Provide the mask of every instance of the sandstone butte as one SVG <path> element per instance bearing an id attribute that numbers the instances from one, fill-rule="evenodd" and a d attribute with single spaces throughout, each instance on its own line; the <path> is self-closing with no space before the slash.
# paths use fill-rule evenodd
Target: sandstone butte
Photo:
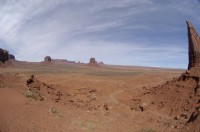
<path id="1" fill-rule="evenodd" d="M 13 54 L 9 54 L 9 59 L 11 59 L 15 60 L 15 56 Z"/>
<path id="2" fill-rule="evenodd" d="M 51 62 L 51 57 L 50 56 L 46 56 L 44 59 L 44 62 Z"/>
<path id="3" fill-rule="evenodd" d="M 97 63 L 95 59 L 96 58 L 90 58 L 89 64 L 96 64 Z"/>
<path id="4" fill-rule="evenodd" d="M 1 48 L 0 49 L 0 62 L 4 63 L 9 60 L 10 57 L 8 56 L 10 56 L 8 51 Z"/>

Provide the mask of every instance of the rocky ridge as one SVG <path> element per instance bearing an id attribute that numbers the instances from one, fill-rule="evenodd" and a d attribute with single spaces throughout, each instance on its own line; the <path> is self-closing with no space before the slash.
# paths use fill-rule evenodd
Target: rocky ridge
<path id="1" fill-rule="evenodd" d="M 161 85 L 148 89 L 144 87 L 144 94 L 139 97 L 133 97 L 132 102 L 131 100 L 132 105 L 131 109 L 138 111 L 145 111 L 143 110 L 151 111 L 151 109 L 155 109 L 159 112 L 166 115 L 168 117 L 164 122 L 162 119 L 158 119 L 161 125 L 161 127 L 166 127 L 166 132 L 167 131 L 172 131 L 167 129 L 173 128 L 177 131 L 191 131 L 191 132 L 200 130 L 200 126 L 197 124 L 200 124 L 200 41 L 199 37 L 191 23 L 187 21 L 189 52 L 188 50 L 189 59 L 188 70 L 184 73 L 178 78 L 175 78 Z"/>

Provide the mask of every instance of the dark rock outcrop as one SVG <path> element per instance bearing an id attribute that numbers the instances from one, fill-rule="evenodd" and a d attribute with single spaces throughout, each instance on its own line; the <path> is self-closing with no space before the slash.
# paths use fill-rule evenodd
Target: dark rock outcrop
<path id="1" fill-rule="evenodd" d="M 6 50 L 4 50 L 5 57 L 6 61 L 9 60 L 9 52 Z"/>
<path id="2" fill-rule="evenodd" d="M 91 66 L 100 66 L 100 64 L 94 59 L 96 58 L 90 58 L 90 60 L 88 64 L 86 65 Z"/>
<path id="3" fill-rule="evenodd" d="M 0 49 L 0 61 L 4 63 L 5 61 L 5 57 L 3 49 Z"/>
<path id="4" fill-rule="evenodd" d="M 103 65 L 105 63 L 102 61 L 98 61 L 100 62 L 98 63 Z"/>
<path id="5" fill-rule="evenodd" d="M 27 86 L 29 91 L 26 93 L 24 93 L 25 97 L 30 98 L 37 100 L 44 101 L 49 101 L 51 100 L 55 102 L 59 102 L 61 98 L 62 94 L 60 91 L 58 91 L 53 87 L 52 86 L 40 81 L 41 80 L 35 79 L 37 78 L 33 75 L 31 75 L 31 76 L 26 82 Z"/>
<path id="6" fill-rule="evenodd" d="M 67 61 L 67 63 L 76 64 L 76 61 Z"/>
<path id="7" fill-rule="evenodd" d="M 9 52 L 6 50 L 0 48 L 0 62 L 5 63 L 8 59 L 9 61 Z"/>
<path id="8" fill-rule="evenodd" d="M 99 66 L 99 65 L 95 59 L 96 58 L 90 58 L 90 60 L 88 64 L 86 65 L 91 66 Z"/>
<path id="9" fill-rule="evenodd" d="M 51 61 L 55 64 L 67 64 L 68 61 L 65 59 L 52 59 Z"/>
<path id="10" fill-rule="evenodd" d="M 89 64 L 97 64 L 96 60 L 94 59 L 96 58 L 90 58 Z"/>
<path id="11" fill-rule="evenodd" d="M 92 64 L 96 64 L 97 63 L 95 59 L 96 58 L 90 58 L 90 62 L 88 63 Z"/>
<path id="12" fill-rule="evenodd" d="M 51 62 L 51 57 L 50 56 L 46 56 L 44 59 L 44 62 Z"/>
<path id="13" fill-rule="evenodd" d="M 53 59 L 49 56 L 47 56 L 43 59 L 45 60 L 41 63 L 46 64 L 76 64 L 76 62 L 74 61 L 69 61 L 66 59 Z"/>
<path id="14" fill-rule="evenodd" d="M 187 20 L 188 35 L 189 51 L 189 60 L 188 69 L 191 69 L 193 67 L 200 67 L 200 39 L 196 31 L 192 25 L 192 23 L 188 21 Z"/>
<path id="15" fill-rule="evenodd" d="M 13 54 L 9 54 L 9 59 L 15 60 L 15 56 Z"/>
<path id="16" fill-rule="evenodd" d="M 54 64 L 76 64 L 76 62 L 74 61 L 70 61 L 66 59 L 53 59 L 50 61 Z"/>

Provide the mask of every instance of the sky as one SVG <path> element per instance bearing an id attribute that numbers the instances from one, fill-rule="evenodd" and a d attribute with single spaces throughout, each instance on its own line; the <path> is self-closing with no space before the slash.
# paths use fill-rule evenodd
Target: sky
<path id="1" fill-rule="evenodd" d="M 198 32 L 200 32 L 200 0 L 0 0 L 0 47 L 6 49 L 11 53 L 15 55 L 17 60 L 30 61 L 41 61 L 48 55 L 55 59 L 65 59 L 75 61 L 88 62 L 91 57 L 95 57 L 97 61 L 102 61 L 107 64 L 120 65 L 127 65 L 146 66 L 157 67 L 180 68 L 187 68 L 188 60 L 188 43 L 186 21 L 187 20 L 191 21 Z"/>

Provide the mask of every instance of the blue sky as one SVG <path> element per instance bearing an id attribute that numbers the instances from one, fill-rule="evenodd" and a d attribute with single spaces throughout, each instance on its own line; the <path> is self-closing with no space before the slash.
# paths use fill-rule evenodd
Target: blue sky
<path id="1" fill-rule="evenodd" d="M 33 61 L 42 61 L 45 55 L 49 55 L 53 58 L 65 59 L 84 62 L 88 62 L 90 57 L 94 57 L 99 61 L 103 61 L 108 64 L 127 65 L 179 68 L 187 68 L 188 60 L 188 46 L 186 20 L 190 20 L 198 31 L 200 32 L 200 0 L 0 0 L 0 47 L 5 48 L 15 55 L 18 60 Z"/>

